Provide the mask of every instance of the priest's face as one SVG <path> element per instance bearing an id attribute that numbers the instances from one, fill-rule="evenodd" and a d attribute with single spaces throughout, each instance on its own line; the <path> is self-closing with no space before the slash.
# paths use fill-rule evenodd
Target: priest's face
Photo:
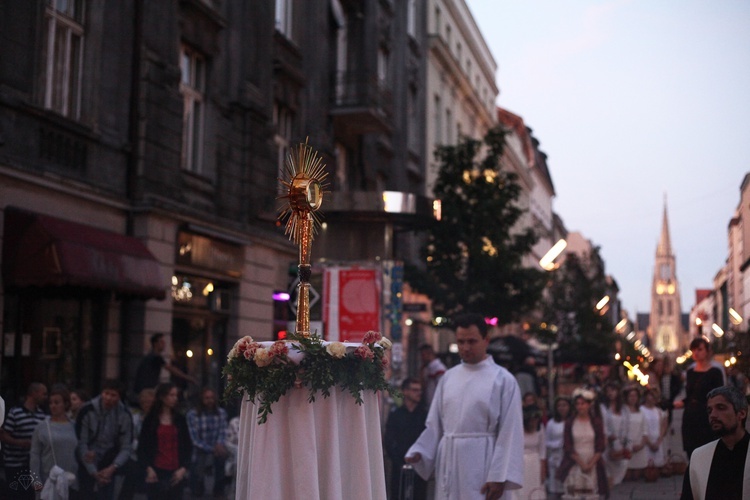
<path id="1" fill-rule="evenodd" d="M 473 364 L 483 361 L 486 357 L 486 353 L 489 342 L 489 337 L 482 337 L 481 333 L 476 325 L 471 325 L 467 327 L 458 327 L 456 330 L 456 339 L 461 360 L 466 363 Z"/>
<path id="2" fill-rule="evenodd" d="M 733 405 L 724 396 L 718 395 L 708 400 L 707 405 L 707 410 L 710 426 L 713 432 L 718 436 L 723 436 L 730 435 L 736 432 L 746 414 L 746 410 L 735 411 Z"/>

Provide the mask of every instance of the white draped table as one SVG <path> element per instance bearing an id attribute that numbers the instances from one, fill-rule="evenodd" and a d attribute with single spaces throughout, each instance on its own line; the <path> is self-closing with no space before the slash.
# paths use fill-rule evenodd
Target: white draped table
<path id="1" fill-rule="evenodd" d="M 258 423 L 257 406 L 245 399 L 241 406 L 236 489 L 238 499 L 288 500 L 299 499 L 321 500 L 386 499 L 385 481 L 378 395 L 371 391 L 362 392 L 363 405 L 357 405 L 354 398 L 347 392 L 335 389 L 327 399 L 318 394 L 314 403 L 307 402 L 308 390 L 295 388 L 271 407 L 273 412 L 263 424 Z"/>

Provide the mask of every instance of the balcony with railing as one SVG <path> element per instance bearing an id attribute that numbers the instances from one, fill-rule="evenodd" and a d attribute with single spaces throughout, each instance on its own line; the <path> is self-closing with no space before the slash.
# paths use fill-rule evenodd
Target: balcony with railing
<path id="1" fill-rule="evenodd" d="M 391 92 L 381 84 L 376 76 L 371 76 L 361 72 L 338 72 L 333 75 L 333 87 L 331 111 L 337 135 L 354 135 L 377 132 L 387 132 L 391 130 L 392 126 L 393 100 Z"/>

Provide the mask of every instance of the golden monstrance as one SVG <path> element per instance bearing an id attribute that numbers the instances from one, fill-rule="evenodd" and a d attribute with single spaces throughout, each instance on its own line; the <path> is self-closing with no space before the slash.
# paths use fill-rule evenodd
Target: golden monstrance
<path id="1" fill-rule="evenodd" d="M 316 212 L 320 209 L 327 186 L 325 180 L 328 174 L 320 156 L 305 142 L 292 150 L 286 160 L 285 167 L 287 180 L 279 179 L 288 194 L 279 198 L 287 200 L 280 213 L 279 220 L 288 216 L 284 233 L 299 246 L 297 313 L 296 334 L 307 337 L 310 335 L 310 312 L 309 295 L 311 272 L 310 258 L 312 241 L 320 222 L 320 216 Z"/>

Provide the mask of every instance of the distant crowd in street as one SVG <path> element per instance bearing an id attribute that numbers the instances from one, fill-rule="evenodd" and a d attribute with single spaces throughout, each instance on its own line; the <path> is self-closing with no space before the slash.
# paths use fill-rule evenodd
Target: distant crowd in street
<path id="1" fill-rule="evenodd" d="M 482 371 L 482 363 L 492 363 L 481 328 L 474 328 L 477 345 L 486 349 L 472 354 L 460 348 L 459 326 L 457 336 L 462 363 L 448 370 L 437 360 L 430 346 L 423 346 L 423 368 L 419 377 L 405 379 L 402 385 L 403 403 L 394 408 L 387 419 L 384 442 L 390 465 L 389 498 L 442 499 L 454 498 L 458 491 L 468 495 L 461 498 L 505 498 L 502 491 L 511 491 L 516 499 L 608 498 L 612 488 L 624 481 L 654 481 L 663 476 L 682 475 L 682 499 L 750 498 L 750 462 L 747 458 L 750 435 L 745 431 L 749 391 L 746 377 L 733 369 L 728 372 L 714 360 L 706 337 L 696 337 L 691 343 L 692 360 L 684 371 L 678 372 L 669 356 L 656 357 L 647 368 L 648 382 L 628 379 L 620 369 L 591 370 L 566 394 L 558 394 L 549 407 L 546 382 L 537 376 L 533 358 L 527 358 L 514 370 L 515 384 L 504 386 L 499 382 L 511 372 L 496 365 L 497 374 Z M 517 421 L 522 427 L 520 442 L 510 436 L 492 443 Z M 500 420 L 496 412 L 509 406 L 502 399 L 519 398 L 519 404 Z M 480 387 L 480 379 L 470 377 L 477 372 L 505 395 L 496 401 L 493 387 Z M 682 410 L 682 428 L 673 428 L 673 411 Z M 504 465 L 499 455 L 507 453 L 524 460 Z M 672 432 L 682 436 L 682 449 L 673 449 Z M 490 423 L 466 427 L 475 419 Z M 493 481 L 501 485 L 499 494 L 491 488 Z M 460 376 L 463 383 L 457 386 L 451 382 Z M 496 411 L 486 407 L 489 401 Z"/>
<path id="2" fill-rule="evenodd" d="M 157 334 L 152 339 L 152 351 L 140 364 L 134 386 L 138 391 L 134 402 L 128 404 L 126 387 L 118 380 L 105 380 L 101 385 L 101 392 L 90 399 L 85 391 L 55 384 L 49 389 L 42 381 L 30 384 L 23 400 L 9 408 L 0 429 L 4 475 L 0 499 L 101 499 L 105 500 L 142 498 L 166 500 L 183 498 L 187 488 L 192 498 L 199 498 L 208 493 L 214 498 L 235 498 L 232 493 L 236 466 L 239 418 L 228 419 L 227 411 L 222 407 L 216 389 L 204 387 L 193 405 L 183 400 L 175 384 L 159 382 L 161 369 L 166 368 L 172 375 L 198 382 L 178 369 L 170 370 L 168 362 L 162 356 L 164 337 Z"/>

